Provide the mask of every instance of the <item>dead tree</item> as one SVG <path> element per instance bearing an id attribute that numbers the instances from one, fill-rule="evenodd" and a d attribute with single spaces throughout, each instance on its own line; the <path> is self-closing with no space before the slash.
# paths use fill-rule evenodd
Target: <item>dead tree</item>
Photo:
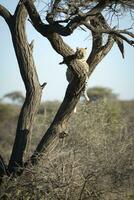
<path id="1" fill-rule="evenodd" d="M 24 82 L 26 90 L 26 98 L 19 117 L 15 140 L 10 160 L 7 168 L 9 173 L 16 173 L 18 166 L 22 166 L 27 165 L 30 160 L 32 164 L 36 164 L 41 156 L 51 145 L 59 136 L 62 133 L 66 134 L 66 130 L 69 119 L 76 105 L 85 86 L 86 77 L 86 73 L 84 69 L 84 64 L 77 59 L 69 59 L 75 52 L 69 45 L 65 43 L 61 36 L 67 37 L 73 33 L 80 26 L 85 26 L 87 31 L 91 32 L 92 36 L 92 49 L 88 57 L 87 62 L 89 66 L 89 72 L 88 76 L 90 76 L 93 71 L 100 62 L 108 53 L 111 49 L 115 41 L 116 42 L 124 58 L 124 46 L 123 41 L 127 42 L 128 44 L 133 45 L 134 34 L 128 30 L 120 30 L 114 27 L 112 28 L 108 23 L 105 17 L 106 9 L 115 13 L 118 6 L 128 8 L 134 8 L 134 1 L 129 2 L 124 0 L 114 1 L 98 1 L 81 1 L 77 0 L 69 1 L 55 0 L 48 2 L 50 3 L 45 16 L 45 23 L 41 18 L 34 4 L 34 1 L 28 0 L 20 0 L 13 17 L 7 9 L 0 5 L 0 15 L 4 18 L 8 25 L 12 36 L 12 39 L 22 78 Z M 52 123 L 40 141 L 32 156 L 28 160 L 26 163 L 24 160 L 25 152 L 32 130 L 33 121 L 40 101 L 42 91 L 44 84 L 41 86 L 39 83 L 32 54 L 32 50 L 29 44 L 28 44 L 25 32 L 25 25 L 27 14 L 28 13 L 31 22 L 35 29 L 44 37 L 49 40 L 50 43 L 54 50 L 63 57 L 68 68 L 73 72 L 74 76 L 72 80 L 69 84 L 65 93 L 65 96 L 57 113 Z M 104 43 L 104 34 L 108 34 L 108 36 Z"/>

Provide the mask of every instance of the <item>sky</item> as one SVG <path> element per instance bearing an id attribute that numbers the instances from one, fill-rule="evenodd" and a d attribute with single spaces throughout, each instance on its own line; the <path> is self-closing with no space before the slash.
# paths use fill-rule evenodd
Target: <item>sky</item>
<path id="1" fill-rule="evenodd" d="M 125 99 L 127 100 L 134 99 L 134 52 L 134 48 L 125 43 L 125 59 L 123 59 L 120 52 L 115 44 L 112 49 L 108 55 L 104 58 L 94 71 L 89 79 L 88 84 L 88 88 L 98 86 L 107 87 L 112 89 L 114 93 L 118 94 L 120 99 Z M 39 78 L 41 84 L 47 81 L 47 85 L 43 91 L 42 100 L 62 100 L 66 91 L 67 83 L 65 75 L 66 69 L 66 65 L 58 65 L 62 61 L 62 57 L 55 52 L 51 46 L 47 39 L 42 36 L 28 23 L 27 26 L 27 36 L 30 43 L 34 38 L 34 57 Z M 15 55 L 12 43 L 9 29 L 4 20 L 0 16 L 0 99 L 6 94 L 10 92 L 17 91 L 22 91 L 25 95 L 25 90 L 23 82 L 20 75 L 19 69 Z M 88 32 L 85 32 L 78 29 L 74 34 L 64 39 L 74 50 L 77 47 L 87 47 L 89 53 L 91 49 L 91 38 Z M 13 13 L 14 10 L 17 4 L 18 0 L 10 1 L 12 0 L 0 0 L 0 4 L 4 5 L 7 8 Z M 129 23 L 129 17 L 124 18 L 124 26 Z"/>

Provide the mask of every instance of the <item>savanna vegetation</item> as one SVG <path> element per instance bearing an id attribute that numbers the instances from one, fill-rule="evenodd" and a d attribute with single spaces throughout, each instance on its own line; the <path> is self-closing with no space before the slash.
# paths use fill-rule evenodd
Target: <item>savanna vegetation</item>
<path id="1" fill-rule="evenodd" d="M 57 141 L 51 145 L 50 149 L 45 153 L 37 166 L 28 165 L 21 176 L 11 180 L 12 177 L 4 176 L 0 191 L 0 199 L 33 199 L 52 200 L 65 199 L 76 200 L 81 199 L 86 200 L 117 200 L 134 200 L 134 140 L 134 101 L 120 101 L 108 88 L 92 88 L 87 91 L 93 93 L 92 100 L 88 103 L 81 100 L 77 107 L 77 113 L 72 115 L 69 121 L 69 126 L 66 137 L 59 137 Z M 20 105 L 0 103 L 0 126 L 1 130 L 0 141 L 0 152 L 7 162 L 9 159 L 15 135 L 16 124 L 20 109 Z M 43 133 L 50 126 L 54 114 L 60 105 L 61 104 L 57 101 L 42 103 L 38 111 L 35 125 L 34 123 L 33 135 L 29 152 L 30 155 L 34 150 Z"/>

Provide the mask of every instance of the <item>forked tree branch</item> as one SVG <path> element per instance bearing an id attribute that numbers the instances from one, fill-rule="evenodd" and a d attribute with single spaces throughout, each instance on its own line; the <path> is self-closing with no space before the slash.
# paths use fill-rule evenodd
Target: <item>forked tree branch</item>
<path id="1" fill-rule="evenodd" d="M 53 142 L 59 138 L 60 133 L 66 133 L 67 123 L 74 108 L 80 97 L 81 93 L 85 86 L 85 74 L 83 68 L 84 70 L 84 64 L 75 60 L 70 61 L 72 62 L 66 62 L 66 63 L 74 72 L 74 78 L 70 84 L 68 85 L 64 99 L 52 123 L 47 131 L 39 143 L 34 153 L 31 157 L 29 161 L 33 164 L 37 164 L 43 152 L 49 150 L 49 148 Z M 109 51 L 112 48 L 114 41 L 110 39 L 109 40 L 105 46 L 104 45 L 100 53 L 99 51 L 100 56 L 98 56 L 97 51 L 100 47 L 102 47 L 102 36 L 94 34 L 94 41 L 93 50 L 94 54 L 91 55 L 88 60 L 90 62 L 89 69 L 89 73 L 90 75 L 100 61 Z M 65 44 L 61 37 L 56 33 L 54 33 L 48 38 L 52 45 L 55 50 L 62 55 L 66 56 L 72 55 L 73 51 L 70 48 L 70 47 Z M 95 42 L 98 41 L 99 45 Z M 97 48 L 95 52 L 94 48 Z M 29 163 L 25 163 L 26 166 Z"/>
<path id="2" fill-rule="evenodd" d="M 92 49 L 87 60 L 87 62 L 89 66 L 89 77 L 93 71 L 96 67 L 101 61 L 108 53 L 111 49 L 114 43 L 114 40 L 112 36 L 109 36 L 105 45 L 103 45 L 103 34 L 96 31 L 97 28 L 105 26 L 104 27 L 108 28 L 109 26 L 101 14 L 100 12 L 98 18 L 95 18 L 90 21 L 90 23 L 93 28 L 94 29 L 89 29 L 92 33 Z M 100 18 L 104 20 L 103 21 L 99 20 Z"/>
<path id="3" fill-rule="evenodd" d="M 47 15 L 48 22 L 52 21 L 51 22 L 49 25 L 43 23 L 37 10 L 33 2 L 29 0 L 21 0 L 21 2 L 25 4 L 26 7 L 32 22 L 37 31 L 41 33 L 42 34 L 47 37 L 51 32 L 55 32 L 63 36 L 67 36 L 73 33 L 73 32 L 77 27 L 83 23 L 83 21 L 86 21 L 91 19 L 99 13 L 105 8 L 105 6 L 109 4 L 108 1 L 101 1 L 93 8 L 88 12 L 83 14 L 84 13 L 79 13 L 77 16 L 70 20 L 66 26 L 65 27 L 60 24 L 59 21 L 53 21 L 53 18 L 49 19 Z M 49 14 L 51 14 L 50 12 Z"/>
<path id="4" fill-rule="evenodd" d="M 87 22 L 82 23 L 89 29 L 94 32 L 102 34 L 103 33 L 110 34 L 114 36 L 116 36 L 122 39 L 128 43 L 130 45 L 134 46 L 134 40 L 131 40 L 127 38 L 127 37 L 122 34 L 124 34 L 130 37 L 134 38 L 134 34 L 132 32 L 125 30 L 117 30 L 109 28 L 107 29 L 103 29 L 103 28 L 101 29 L 97 27 L 95 28 L 89 23 Z"/>

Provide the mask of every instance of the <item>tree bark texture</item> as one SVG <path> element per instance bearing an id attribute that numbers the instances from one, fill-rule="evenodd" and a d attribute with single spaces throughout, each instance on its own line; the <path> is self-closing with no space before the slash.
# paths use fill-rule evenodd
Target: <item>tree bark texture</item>
<path id="1" fill-rule="evenodd" d="M 73 60 L 70 61 L 69 57 L 73 55 L 74 51 L 67 45 L 57 33 L 53 33 L 52 35 L 47 38 L 50 42 L 52 46 L 60 55 L 64 56 L 65 61 L 67 65 L 74 74 L 74 77 L 72 81 L 68 86 L 65 95 L 64 99 L 52 123 L 47 131 L 39 143 L 34 153 L 31 158 L 31 160 L 33 164 L 37 163 L 39 157 L 45 150 L 49 149 L 49 145 L 51 145 L 57 137 L 59 137 L 61 133 L 66 133 L 67 125 L 69 119 L 77 103 L 78 102 L 82 92 L 85 87 L 86 75 L 84 64 L 77 59 Z M 95 52 L 96 46 L 96 42 L 93 42 L 93 46 L 92 51 L 87 61 L 89 65 L 89 75 L 88 73 L 89 77 L 97 65 L 105 56 L 109 52 L 113 45 L 114 41 L 112 38 L 108 38 L 110 39 L 107 41 L 106 45 L 102 46 L 102 43 L 99 44 L 97 49 Z M 98 36 L 98 37 L 93 35 L 94 39 L 94 41 L 97 40 L 102 40 L 102 36 Z M 100 46 L 101 50 L 99 52 Z"/>
<path id="2" fill-rule="evenodd" d="M 33 24 L 37 31 L 41 33 L 45 37 L 49 40 L 52 46 L 58 54 L 62 55 L 68 68 L 73 72 L 74 76 L 72 80 L 69 84 L 66 91 L 64 99 L 53 121 L 47 131 L 42 138 L 37 147 L 30 160 L 33 164 L 37 163 L 39 157 L 45 150 L 49 149 L 50 144 L 51 144 L 58 138 L 61 133 L 66 133 L 67 125 L 69 119 L 85 87 L 86 75 L 85 64 L 77 59 L 72 59 L 72 57 L 75 53 L 63 40 L 59 34 L 61 30 L 59 27 L 55 28 L 56 24 L 52 29 L 52 24 L 48 25 L 43 24 L 36 10 L 32 1 L 26 1 L 26 5 L 27 11 L 26 11 L 23 3 L 18 5 L 15 12 L 12 17 L 5 9 L 2 15 L 8 24 L 11 32 L 14 47 L 20 70 L 21 75 L 25 85 L 26 91 L 26 98 L 21 111 L 20 114 L 17 127 L 16 136 L 11 156 L 8 167 L 9 173 L 16 172 L 17 167 L 22 167 L 24 163 L 24 154 L 31 134 L 35 115 L 37 111 L 40 102 L 42 90 L 42 87 L 40 86 L 34 63 L 32 54 L 32 50 L 27 42 L 27 38 L 25 32 L 25 24 L 28 11 L 30 17 Z M 114 42 L 110 37 L 107 42 L 103 47 L 102 42 L 102 34 L 97 34 L 92 32 L 93 39 L 93 43 L 92 50 L 87 60 L 89 67 L 89 77 L 97 65 L 109 51 L 112 47 Z M 78 25 L 79 27 L 79 22 L 74 22 L 76 29 Z M 97 26 L 97 23 L 93 21 L 93 26 Z M 66 36 L 72 33 L 68 32 Z"/>
<path id="3" fill-rule="evenodd" d="M 39 143 L 34 153 L 31 158 L 32 163 L 34 164 L 36 163 L 38 159 L 38 155 L 42 155 L 40 154 L 45 151 L 54 141 L 62 132 L 66 133 L 67 125 L 69 119 L 81 95 L 81 93 L 84 89 L 85 88 L 86 74 L 85 67 L 83 66 L 84 64 L 77 59 L 73 60 L 70 60 L 69 57 L 71 57 L 75 53 L 63 40 L 58 33 L 54 33 L 51 35 L 49 35 L 48 39 L 50 42 L 52 46 L 56 51 L 58 53 L 63 56 L 67 65 L 72 71 L 74 75 L 74 77 L 72 81 L 68 86 L 65 95 L 64 99 L 54 119 L 49 128 Z"/>
<path id="4" fill-rule="evenodd" d="M 8 168 L 9 173 L 15 173 L 18 167 L 22 167 L 23 165 L 24 158 L 25 152 L 28 146 L 32 131 L 35 115 L 38 109 L 38 107 L 40 103 L 42 91 L 42 88 L 39 83 L 38 77 L 36 71 L 35 64 L 33 59 L 32 50 L 27 40 L 27 37 L 25 31 L 25 25 L 27 16 L 27 12 L 23 4 L 18 4 L 18 5 L 15 12 L 13 16 L 11 15 L 7 9 L 0 5 L 0 15 L 4 18 L 8 25 L 11 33 L 12 39 L 13 44 L 17 59 L 20 71 L 26 90 L 26 97 L 20 113 L 17 126 L 16 135 L 14 143 L 12 152 L 9 163 Z"/>
<path id="5" fill-rule="evenodd" d="M 14 16 L 13 17 L 13 22 L 11 28 L 10 28 L 14 47 L 20 70 L 21 75 L 26 89 L 26 96 L 25 101 L 21 110 L 18 122 L 17 131 L 12 153 L 11 156 L 8 168 L 10 172 L 16 171 L 15 167 L 23 166 L 23 162 L 24 154 L 25 151 L 28 146 L 32 131 L 35 115 L 38 109 L 39 104 L 41 99 L 42 89 L 39 83 L 38 77 L 37 75 L 35 66 L 32 54 L 32 50 L 27 40 L 26 34 L 25 31 L 25 24 L 27 15 L 27 11 L 23 5 L 19 6 L 18 4 L 18 7 Z"/>
<path id="6" fill-rule="evenodd" d="M 49 40 L 53 48 L 58 54 L 62 55 L 68 68 L 73 72 L 74 76 L 73 80 L 69 84 L 66 91 L 64 99 L 52 123 L 43 137 L 39 143 L 34 153 L 31 157 L 30 161 L 34 164 L 38 162 L 39 158 L 42 154 L 42 153 L 48 149 L 49 149 L 49 147 L 54 141 L 62 132 L 66 133 L 67 124 L 70 117 L 79 99 L 84 88 L 85 88 L 86 74 L 84 63 L 81 62 L 77 59 L 70 59 L 75 52 L 65 43 L 56 29 L 56 32 L 53 30 L 54 28 L 50 31 L 51 23 L 50 26 L 42 23 L 41 19 L 33 3 L 32 4 L 29 0 L 24 3 L 25 4 L 33 25 L 38 32 L 39 32 L 45 37 Z M 112 48 L 114 41 L 110 38 L 104 46 L 102 44 L 102 34 L 98 34 L 92 33 L 93 39 L 93 44 L 91 53 L 88 58 L 87 62 L 89 66 L 89 75 L 88 73 L 89 77 L 97 65 L 109 51 Z M 93 25 L 96 26 L 98 24 L 93 21 Z M 75 27 L 79 26 L 79 22 L 77 22 L 77 26 L 75 22 Z"/>

